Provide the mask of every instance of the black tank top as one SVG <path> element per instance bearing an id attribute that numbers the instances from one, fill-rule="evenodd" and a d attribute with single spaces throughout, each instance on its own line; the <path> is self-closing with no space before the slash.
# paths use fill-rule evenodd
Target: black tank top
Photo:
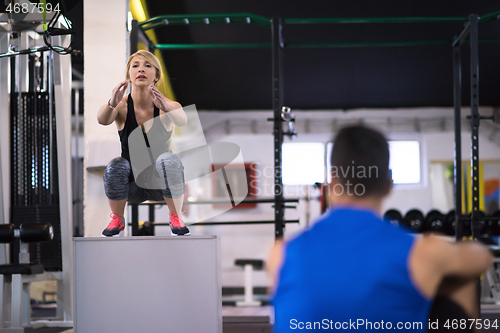
<path id="1" fill-rule="evenodd" d="M 172 132 L 167 130 L 161 121 L 159 115 L 159 109 L 154 105 L 154 118 L 152 127 L 145 134 L 143 132 L 147 147 L 153 147 L 155 151 L 167 152 L 171 152 L 171 140 Z M 130 155 L 128 142 L 128 138 L 132 131 L 139 126 L 136 119 L 133 101 L 130 93 L 127 102 L 127 114 L 125 124 L 122 130 L 118 131 L 121 144 L 121 156 L 130 162 Z M 147 136 L 153 129 L 154 136 Z"/>

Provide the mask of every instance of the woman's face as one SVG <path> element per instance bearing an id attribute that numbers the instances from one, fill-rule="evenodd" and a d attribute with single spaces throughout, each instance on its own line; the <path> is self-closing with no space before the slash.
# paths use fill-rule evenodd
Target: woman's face
<path id="1" fill-rule="evenodd" d="M 148 87 L 156 82 L 156 69 L 148 62 L 138 57 L 134 57 L 130 65 L 129 72 L 129 77 L 132 85 L 139 86 L 146 86 Z"/>

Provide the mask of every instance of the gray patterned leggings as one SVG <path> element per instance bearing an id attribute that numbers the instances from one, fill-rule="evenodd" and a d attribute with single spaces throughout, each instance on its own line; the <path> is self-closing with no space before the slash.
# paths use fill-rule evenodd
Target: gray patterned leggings
<path id="1" fill-rule="evenodd" d="M 180 198 L 184 193 L 184 168 L 180 159 L 174 154 L 170 152 L 165 152 L 157 158 L 155 167 L 158 174 L 163 175 L 160 180 L 165 182 L 164 189 L 150 189 L 139 187 L 131 176 L 132 172 L 131 166 L 129 161 L 122 157 L 114 158 L 107 166 L 103 177 L 105 193 L 108 199 L 113 200 L 119 200 L 128 199 L 128 203 L 140 203 L 147 200 L 158 201 L 164 201 L 163 197 L 172 198 Z"/>

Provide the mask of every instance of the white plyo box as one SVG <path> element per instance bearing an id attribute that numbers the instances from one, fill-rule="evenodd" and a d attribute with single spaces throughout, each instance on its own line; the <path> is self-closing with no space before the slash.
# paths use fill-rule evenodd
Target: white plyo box
<path id="1" fill-rule="evenodd" d="M 74 333 L 135 333 L 139 332 L 160 333 L 170 332 L 175 333 L 222 333 L 222 302 L 220 272 L 220 238 L 213 236 L 155 237 L 91 238 L 74 238 L 74 296 L 73 301 Z"/>

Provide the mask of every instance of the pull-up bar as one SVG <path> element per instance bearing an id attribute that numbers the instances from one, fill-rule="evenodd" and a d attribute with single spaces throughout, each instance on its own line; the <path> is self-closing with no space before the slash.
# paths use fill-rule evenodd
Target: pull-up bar
<path id="1" fill-rule="evenodd" d="M 453 43 L 453 40 L 432 40 L 428 41 L 387 41 L 365 42 L 316 42 L 312 43 L 304 42 L 292 42 L 284 43 L 284 48 L 341 48 L 364 47 L 399 47 L 418 46 L 449 45 Z M 202 44 L 158 44 L 153 46 L 157 49 L 178 50 L 199 49 L 238 49 L 245 48 L 249 49 L 254 48 L 268 48 L 272 47 L 272 43 L 236 43 Z M 483 40 L 479 40 L 479 43 L 500 43 L 500 39 L 485 39 Z"/>
<path id="2" fill-rule="evenodd" d="M 254 24 L 270 28 L 271 32 L 271 43 L 244 43 L 230 44 L 226 43 L 212 44 L 170 44 L 148 45 L 161 49 L 214 49 L 237 48 L 272 48 L 272 101 L 274 116 L 274 165 L 276 169 L 280 169 L 282 164 L 281 150 L 284 136 L 282 125 L 281 110 L 284 101 L 283 82 L 284 78 L 283 69 L 283 48 L 301 48 L 378 47 L 415 46 L 442 45 L 454 46 L 455 100 L 455 123 L 456 143 L 461 147 L 460 135 L 460 104 L 461 98 L 460 45 L 467 42 L 471 45 L 471 91 L 472 109 L 471 113 L 474 121 L 473 138 L 475 159 L 479 159 L 477 150 L 478 126 L 477 122 L 480 117 L 477 109 L 479 104 L 477 99 L 478 93 L 478 43 L 498 43 L 500 40 L 494 39 L 479 41 L 477 37 L 478 24 L 500 19 L 500 11 L 480 16 L 474 14 L 467 17 L 421 17 L 369 18 L 298 18 L 282 19 L 278 16 L 271 19 L 250 14 L 173 15 L 160 16 L 135 25 L 136 29 L 132 29 L 132 40 L 138 41 L 137 36 L 139 32 L 165 25 L 178 25 L 224 23 L 229 24 L 235 23 Z M 428 22 L 463 22 L 465 26 L 457 38 L 446 40 L 422 41 L 383 41 L 361 42 L 319 42 L 314 43 L 294 42 L 284 42 L 282 33 L 282 29 L 285 24 L 317 24 L 392 23 L 426 23 Z M 282 188 L 282 178 L 280 174 L 274 176 L 275 238 L 282 238 L 285 224 L 284 213 L 284 198 L 280 188 Z M 456 221 L 460 220 L 461 210 L 460 198 L 457 194 L 456 207 Z M 473 226 L 477 229 L 477 216 L 472 215 Z M 461 234 L 462 225 L 457 222 L 457 235 Z M 460 152 L 462 148 L 456 150 L 457 161 L 461 161 Z M 460 164 L 456 164 L 456 174 L 460 175 Z M 459 187 L 455 176 L 455 189 Z M 474 229 L 473 236 L 478 233 Z M 477 165 L 473 166 L 479 169 Z"/>
<path id="3" fill-rule="evenodd" d="M 177 15 L 163 15 L 152 18 L 139 23 L 139 27 L 144 31 L 167 25 L 215 24 L 256 24 L 267 28 L 271 28 L 271 19 L 258 15 L 247 13 L 238 13 L 234 14 L 199 14 Z M 371 18 L 293 18 L 283 19 L 283 24 L 352 24 L 375 23 L 417 23 L 440 22 L 468 22 L 468 17 L 375 17 Z M 480 17 L 478 23 L 485 23 L 494 20 L 500 19 L 500 11 L 490 13 Z"/>
<path id="4" fill-rule="evenodd" d="M 348 24 L 371 23 L 411 23 L 430 22 L 434 22 L 467 21 L 467 17 L 393 17 L 383 17 L 385 18 L 378 17 L 373 18 L 297 18 L 283 19 L 283 23 L 288 24 Z"/>
<path id="5" fill-rule="evenodd" d="M 256 24 L 267 28 L 271 28 L 271 20 L 267 18 L 253 14 L 245 13 L 238 13 L 234 14 L 209 14 L 173 15 L 163 15 L 148 19 L 139 23 L 139 27 L 144 31 L 167 25 L 180 25 L 203 24 Z"/>
<path id="6" fill-rule="evenodd" d="M 440 22 L 467 22 L 469 17 L 383 17 L 385 18 L 377 17 L 372 18 L 297 18 L 283 19 L 284 24 L 349 24 L 372 23 L 417 23 Z M 500 11 L 484 15 L 479 18 L 479 23 L 485 23 L 500 18 Z"/>
<path id="7" fill-rule="evenodd" d="M 204 25 L 211 24 L 256 24 L 264 27 L 271 28 L 271 20 L 265 17 L 247 13 L 239 13 L 235 14 L 215 14 L 167 15 L 160 16 L 149 19 L 138 24 L 139 28 L 144 31 L 162 26 L 200 24 Z M 386 17 L 384 18 L 377 17 L 373 18 L 295 18 L 283 19 L 282 24 L 328 24 L 405 23 L 451 22 L 465 22 L 466 27 L 469 23 L 469 18 L 465 17 Z M 427 41 L 385 41 L 363 42 L 316 42 L 312 43 L 304 42 L 288 42 L 282 44 L 286 48 L 339 48 L 362 47 L 395 47 L 418 46 L 449 45 L 457 42 L 452 40 L 431 40 Z M 185 44 L 163 44 L 151 45 L 157 49 L 181 50 L 194 49 L 234 49 L 271 48 L 273 43 L 267 42 L 261 43 L 241 43 Z M 487 14 L 478 19 L 478 23 L 485 23 L 494 20 L 500 19 L 500 11 Z M 492 39 L 487 40 L 480 40 L 479 43 L 499 43 L 500 40 Z"/>

